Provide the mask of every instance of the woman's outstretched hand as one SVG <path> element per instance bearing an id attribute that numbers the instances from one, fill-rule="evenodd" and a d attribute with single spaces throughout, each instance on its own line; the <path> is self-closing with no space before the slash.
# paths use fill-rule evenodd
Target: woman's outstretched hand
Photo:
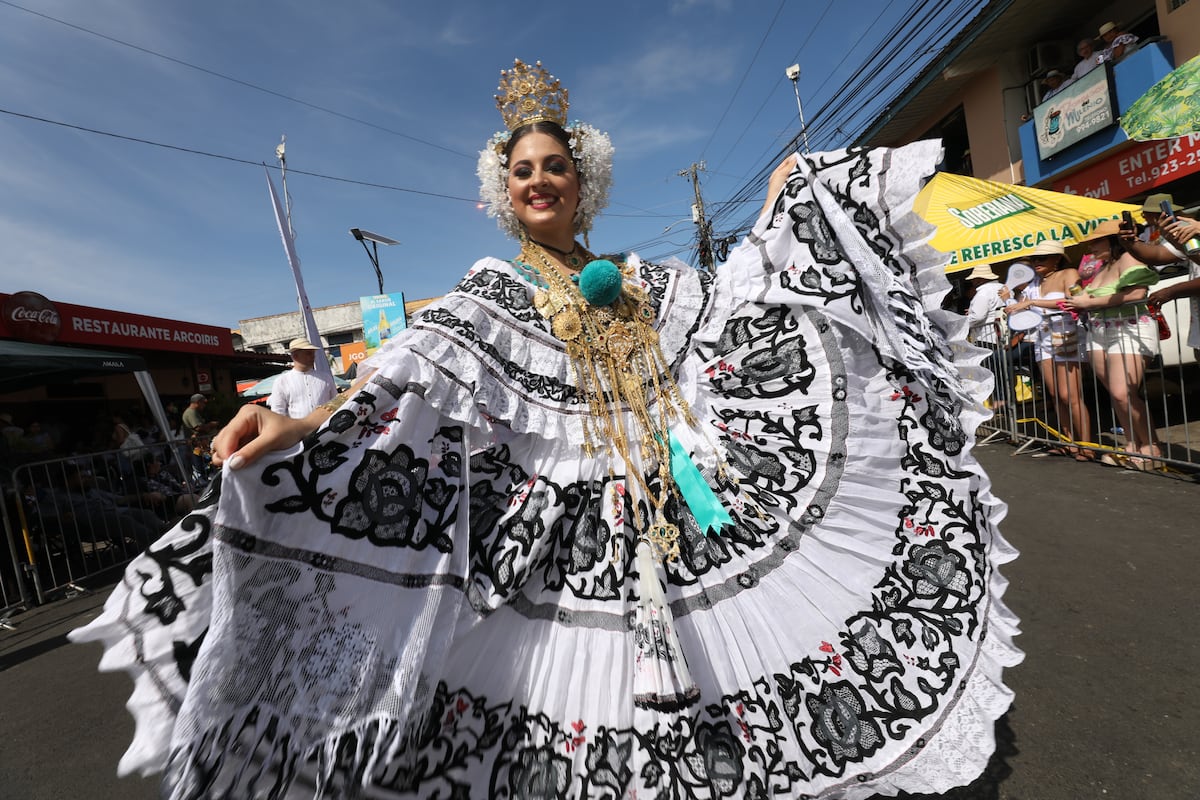
<path id="1" fill-rule="evenodd" d="M 213 464 L 219 466 L 227 460 L 232 469 L 237 469 L 258 459 L 265 453 L 290 447 L 299 442 L 317 426 L 309 418 L 295 419 L 275 413 L 258 405 L 246 405 L 241 408 L 234 417 L 212 440 L 212 450 Z"/>
<path id="2" fill-rule="evenodd" d="M 785 183 L 788 176 L 794 168 L 797 162 L 797 156 L 793 154 L 786 157 L 774 170 L 770 176 L 766 198 L 760 215 L 768 211 L 774 202 Z"/>

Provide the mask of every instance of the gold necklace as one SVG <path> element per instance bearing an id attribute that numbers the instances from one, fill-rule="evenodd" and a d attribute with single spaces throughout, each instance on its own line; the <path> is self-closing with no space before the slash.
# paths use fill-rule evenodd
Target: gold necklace
<path id="1" fill-rule="evenodd" d="M 581 248 L 578 243 L 573 241 L 573 246 L 571 250 L 566 251 L 548 244 L 529 238 L 529 241 L 548 251 L 555 253 L 560 257 L 568 268 L 578 271 L 591 259 L 591 254 L 584 250 L 582 255 L 580 255 Z"/>
<path id="2" fill-rule="evenodd" d="M 655 313 L 645 289 L 624 282 L 617 300 L 604 307 L 586 302 L 578 287 L 553 264 L 540 244 L 527 239 L 522 245 L 520 260 L 538 272 L 547 286 L 536 291 L 533 306 L 550 322 L 551 330 L 565 345 L 572 364 L 577 388 L 588 400 L 590 415 L 584 422 L 584 452 L 591 457 L 603 441 L 620 455 L 654 513 L 654 521 L 641 535 L 662 558 L 675 559 L 679 555 L 678 528 L 666 521 L 663 509 L 669 496 L 677 492 L 670 464 L 670 423 L 679 417 L 690 427 L 696 423 L 670 372 L 653 325 Z M 657 459 L 658 491 L 653 492 L 633 460 L 633 447 L 638 447 L 643 455 Z M 636 498 L 631 502 L 638 530 L 644 529 Z M 626 427 L 623 410 L 627 410 L 636 427 L 633 437 Z M 624 263 L 618 266 L 625 278 L 633 276 L 633 268 Z"/>

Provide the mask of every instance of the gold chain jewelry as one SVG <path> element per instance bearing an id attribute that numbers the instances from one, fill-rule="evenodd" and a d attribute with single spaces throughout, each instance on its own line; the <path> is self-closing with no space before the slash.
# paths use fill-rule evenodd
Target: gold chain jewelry
<path id="1" fill-rule="evenodd" d="M 326 410 L 332 415 L 335 411 L 349 399 L 350 391 L 339 392 L 334 398 L 316 407 L 321 409 Z"/>
<path id="2" fill-rule="evenodd" d="M 622 458 L 654 512 L 653 524 L 644 528 L 636 501 L 631 503 L 641 538 L 651 544 L 660 557 L 672 559 L 679 557 L 678 528 L 666 521 L 663 509 L 668 498 L 676 489 L 670 466 L 670 422 L 679 417 L 690 427 L 696 424 L 671 375 L 653 325 L 655 313 L 645 289 L 624 282 L 619 297 L 609 306 L 595 306 L 585 300 L 577 287 L 549 260 L 543 247 L 528 239 L 522 242 L 520 260 L 538 272 L 547 286 L 536 291 L 533 305 L 550 324 L 551 332 L 567 346 L 579 392 L 587 398 L 591 417 L 584 420 L 584 454 L 592 456 L 603 442 L 614 449 Z M 657 460 L 659 491 L 653 493 L 640 470 L 634 467 L 632 453 L 634 447 Z M 632 437 L 623 420 L 627 409 L 638 428 Z M 633 268 L 625 264 L 618 265 L 625 279 L 632 276 Z M 590 261 L 592 255 L 578 246 Z"/>
<path id="3" fill-rule="evenodd" d="M 591 255 L 581 248 L 577 242 L 573 242 L 573 246 L 571 250 L 567 251 L 539 241 L 529 238 L 529 240 L 545 250 L 550 251 L 559 256 L 567 267 L 577 272 L 591 259 Z"/>

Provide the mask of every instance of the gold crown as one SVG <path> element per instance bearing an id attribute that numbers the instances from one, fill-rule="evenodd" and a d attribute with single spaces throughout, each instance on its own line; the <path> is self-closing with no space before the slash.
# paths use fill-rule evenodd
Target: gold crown
<path id="1" fill-rule="evenodd" d="M 497 106 L 509 131 L 513 131 L 524 125 L 540 121 L 551 121 L 565 127 L 567 119 L 568 103 L 568 91 L 560 85 L 559 81 L 543 69 L 540 60 L 532 68 L 516 58 L 512 70 L 502 70 L 498 89 L 501 93 L 496 96 Z"/>

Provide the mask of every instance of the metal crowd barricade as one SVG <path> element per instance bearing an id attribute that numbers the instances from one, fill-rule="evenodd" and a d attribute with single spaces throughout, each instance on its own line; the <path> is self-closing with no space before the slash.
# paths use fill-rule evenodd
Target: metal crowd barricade
<path id="1" fill-rule="evenodd" d="M 8 554 L 0 558 L 0 578 L 0 623 L 6 610 L 45 602 L 55 594 L 83 590 L 79 583 L 125 564 L 177 521 L 191 494 L 187 476 L 183 476 L 183 500 L 147 490 L 146 480 L 153 460 L 162 468 L 178 470 L 166 444 L 45 460 L 21 465 L 0 478 L 4 502 L 0 507 Z"/>
<path id="2" fill-rule="evenodd" d="M 1018 445 L 1016 455 L 1036 447 L 1086 451 L 1106 463 L 1179 475 L 1200 475 L 1200 407 L 1192 398 L 1200 396 L 1200 370 L 1194 350 L 1186 346 L 1189 322 L 1188 299 L 1167 304 L 1162 311 L 1172 335 L 1160 341 L 1157 325 L 1143 303 L 1131 303 L 1082 316 L 1079 347 L 1086 357 L 1077 369 L 1081 380 L 1076 383 L 1071 369 L 1045 369 L 1032 353 L 1027 360 L 1008 347 L 1007 335 L 997 336 L 997 343 L 979 345 L 992 350 L 984 365 L 992 369 L 997 381 L 991 404 L 995 415 L 979 429 L 984 443 L 1003 437 Z M 1071 318 L 1068 312 L 1046 313 L 1041 330 L 1028 331 L 1029 340 L 1045 334 L 1051 325 L 1066 329 Z M 1073 430 L 1069 404 L 1076 394 L 1083 407 L 1083 434 Z M 1093 348 L 1105 343 L 1109 353 L 1101 364 Z M 1143 355 L 1140 342 L 1145 342 L 1149 355 Z M 1066 357 L 1054 356 L 1056 365 Z M 1131 336 L 1140 326 L 1141 336 Z M 1158 452 L 1148 452 L 1152 444 Z"/>

